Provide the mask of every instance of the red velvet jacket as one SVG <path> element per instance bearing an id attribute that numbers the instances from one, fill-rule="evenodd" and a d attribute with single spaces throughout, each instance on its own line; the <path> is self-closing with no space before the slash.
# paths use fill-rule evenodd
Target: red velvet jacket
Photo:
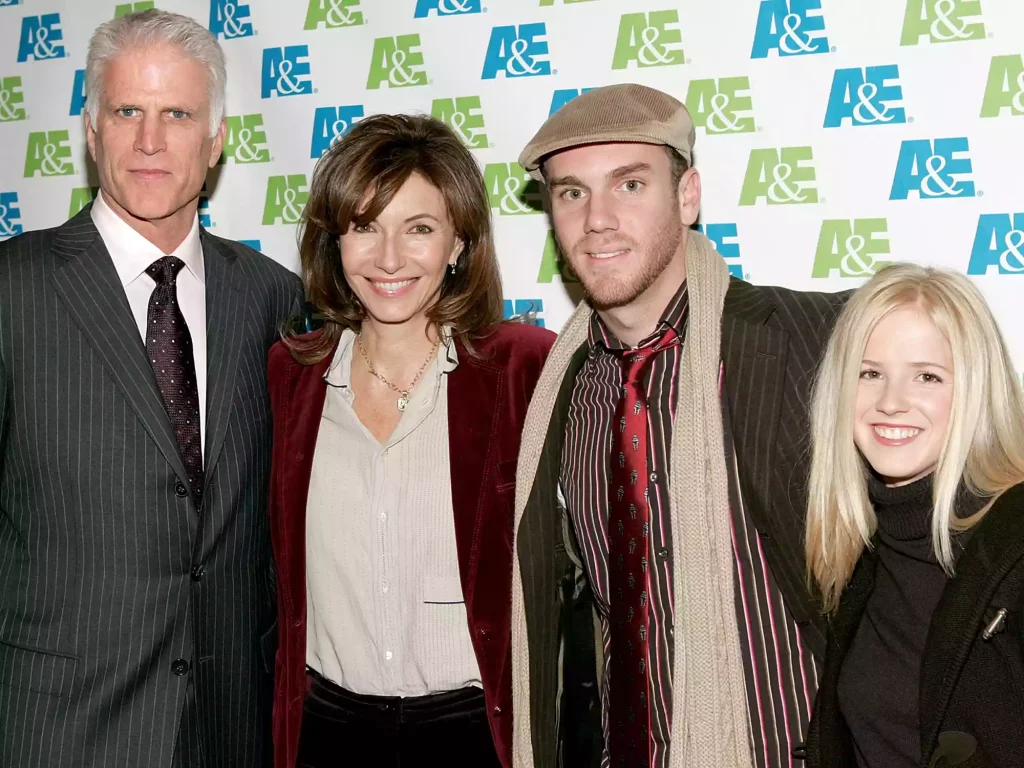
<path id="1" fill-rule="evenodd" d="M 452 496 L 460 574 L 471 636 L 479 666 L 495 746 L 505 768 L 511 768 L 511 692 L 510 613 L 515 479 L 520 437 L 530 399 L 555 335 L 552 331 L 517 323 L 502 323 L 491 336 L 474 343 L 477 358 L 457 343 L 458 367 L 448 375 L 449 438 Z M 326 392 L 324 378 L 334 352 L 317 365 L 305 366 L 296 362 L 280 342 L 269 353 L 268 379 L 274 428 L 270 510 L 273 551 L 278 577 L 278 649 L 276 654 L 273 717 L 275 768 L 295 768 L 307 680 L 306 669 L 305 516 L 312 463 Z"/>

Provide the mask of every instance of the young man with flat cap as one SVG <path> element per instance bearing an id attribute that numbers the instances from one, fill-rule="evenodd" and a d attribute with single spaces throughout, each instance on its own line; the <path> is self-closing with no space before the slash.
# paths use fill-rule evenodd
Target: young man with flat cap
<path id="1" fill-rule="evenodd" d="M 701 204 L 701 179 L 690 160 L 696 132 L 685 106 L 666 93 L 632 83 L 594 89 L 574 99 L 548 119 L 521 154 L 519 163 L 547 187 L 555 235 L 586 295 L 563 328 L 536 388 L 523 436 L 518 469 L 513 596 L 514 765 L 524 768 L 566 766 L 726 768 L 775 768 L 800 756 L 824 649 L 824 631 L 806 581 L 803 557 L 807 419 L 806 405 L 816 362 L 846 296 L 756 286 L 733 277 L 709 240 L 693 229 Z"/>

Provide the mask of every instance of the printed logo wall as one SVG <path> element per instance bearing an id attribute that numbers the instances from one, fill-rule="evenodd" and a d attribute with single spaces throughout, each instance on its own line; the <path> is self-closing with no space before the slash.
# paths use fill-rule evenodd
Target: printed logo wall
<path id="1" fill-rule="evenodd" d="M 227 137 L 222 160 L 209 176 L 200 211 L 203 224 L 218 234 L 247 242 L 297 270 L 296 232 L 316 160 L 357 122 L 373 113 L 413 111 L 431 114 L 451 125 L 479 160 L 492 207 L 505 285 L 506 315 L 526 315 L 557 331 L 580 295 L 542 212 L 542 191 L 515 162 L 522 147 L 547 116 L 589 88 L 617 82 L 638 81 L 670 92 L 686 103 L 697 125 L 696 163 L 703 177 L 704 201 L 700 229 L 713 240 L 733 274 L 758 282 L 826 292 L 856 286 L 884 263 L 902 259 L 949 266 L 971 275 L 993 304 L 1005 330 L 1015 329 L 1024 282 L 1024 202 L 1018 180 L 1024 176 L 1024 34 L 1024 5 L 1016 0 L 734 0 L 706 3 L 677 0 L 250 0 L 155 0 L 158 6 L 192 15 L 214 32 L 226 50 L 229 66 Z M 98 181 L 85 156 L 83 125 L 85 52 L 92 29 L 103 20 L 155 2 L 118 3 L 112 0 L 0 0 L 0 238 L 60 223 L 92 200 Z M 1013 354 L 1024 369 L 1024 340 L 1009 333 Z"/>

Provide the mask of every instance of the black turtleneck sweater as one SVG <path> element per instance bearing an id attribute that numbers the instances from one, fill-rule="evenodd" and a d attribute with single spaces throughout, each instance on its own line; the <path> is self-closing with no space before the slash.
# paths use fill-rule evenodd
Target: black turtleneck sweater
<path id="1" fill-rule="evenodd" d="M 874 588 L 841 671 L 838 686 L 839 706 L 853 739 L 859 768 L 916 768 L 921 759 L 918 709 L 920 666 L 931 618 L 948 579 L 935 558 L 931 539 L 932 497 L 932 476 L 898 487 L 888 487 L 871 475 L 868 489 L 878 520 L 876 543 L 877 563 Z"/>

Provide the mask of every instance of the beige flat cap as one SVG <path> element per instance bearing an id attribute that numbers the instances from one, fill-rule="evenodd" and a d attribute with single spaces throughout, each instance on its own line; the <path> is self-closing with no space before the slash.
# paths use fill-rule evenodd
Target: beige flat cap
<path id="1" fill-rule="evenodd" d="M 666 93 L 640 84 L 627 83 L 607 86 L 588 91 L 574 98 L 551 115 L 520 154 L 519 163 L 536 180 L 543 181 L 539 168 L 545 158 L 555 152 L 587 144 L 611 142 L 633 142 L 664 145 L 674 148 L 690 165 L 695 136 L 695 129 L 691 116 L 681 102 Z"/>

